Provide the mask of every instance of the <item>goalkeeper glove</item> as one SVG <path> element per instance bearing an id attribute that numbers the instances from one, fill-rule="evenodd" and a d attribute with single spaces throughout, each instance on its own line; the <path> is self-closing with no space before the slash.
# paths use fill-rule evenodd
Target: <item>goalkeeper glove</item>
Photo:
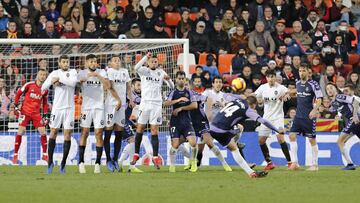
<path id="1" fill-rule="evenodd" d="M 17 104 L 14 104 L 14 113 L 17 119 L 21 116 L 21 110 L 20 112 L 19 108 Z"/>
<path id="2" fill-rule="evenodd" d="M 48 114 L 43 114 L 42 120 L 42 124 L 45 126 L 47 126 L 49 123 L 49 119 L 50 115 Z"/>

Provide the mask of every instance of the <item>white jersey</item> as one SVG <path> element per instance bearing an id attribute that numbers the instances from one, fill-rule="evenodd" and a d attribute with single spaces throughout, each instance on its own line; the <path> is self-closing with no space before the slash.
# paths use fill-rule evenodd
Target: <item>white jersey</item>
<path id="1" fill-rule="evenodd" d="M 262 98 L 264 101 L 264 114 L 263 118 L 267 119 L 271 121 L 277 120 L 280 119 L 284 119 L 283 103 L 285 103 L 278 98 L 283 95 L 287 92 L 287 88 L 286 87 L 282 85 L 277 83 L 272 87 L 267 83 L 262 85 L 255 91 L 255 93 L 257 98 Z"/>
<path id="2" fill-rule="evenodd" d="M 131 80 L 127 69 L 121 68 L 117 70 L 112 68 L 108 68 L 110 69 L 107 69 L 107 75 L 108 79 L 112 82 L 114 90 L 116 91 L 121 100 L 123 107 L 126 103 L 127 87 L 127 83 Z M 106 105 L 117 105 L 117 101 L 116 100 L 112 95 L 110 91 L 107 91 L 107 94 L 105 102 Z"/>
<path id="3" fill-rule="evenodd" d="M 88 77 L 86 81 L 81 84 L 82 99 L 82 110 L 100 109 L 104 109 L 104 92 L 103 85 L 97 77 Z M 91 72 L 87 69 L 84 69 L 79 72 L 78 76 L 78 80 L 79 82 L 81 78 L 86 78 L 89 72 Z M 101 76 L 107 79 L 107 75 L 105 70 L 101 69 L 96 69 L 96 72 Z"/>
<path id="4" fill-rule="evenodd" d="M 217 104 L 220 102 L 224 105 L 225 104 L 225 100 L 224 97 L 225 93 L 221 91 L 217 92 L 216 92 L 212 89 L 207 89 L 201 94 L 211 99 L 212 103 L 212 105 L 211 109 L 213 117 L 221 110 L 223 106 Z M 206 106 L 205 104 L 205 111 L 207 111 Z"/>
<path id="5" fill-rule="evenodd" d="M 52 79 L 57 77 L 59 80 L 60 85 L 58 86 L 54 86 L 54 97 L 53 101 L 52 110 L 60 110 L 70 108 L 74 108 L 74 100 L 75 88 L 77 81 L 77 71 L 74 69 L 69 69 L 66 71 L 59 69 L 51 72 L 47 78 L 42 86 L 41 90 L 47 90 L 52 84 Z"/>

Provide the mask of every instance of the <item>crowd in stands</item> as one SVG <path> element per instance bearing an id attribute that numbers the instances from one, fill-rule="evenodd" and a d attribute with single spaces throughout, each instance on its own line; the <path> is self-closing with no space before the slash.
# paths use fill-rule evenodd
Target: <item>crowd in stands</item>
<path id="1" fill-rule="evenodd" d="M 247 84 L 245 95 L 252 93 L 262 84 L 266 82 L 265 72 L 269 69 L 276 70 L 278 82 L 285 85 L 290 89 L 294 89 L 298 77 L 298 69 L 301 63 L 306 63 L 311 67 L 313 80 L 318 81 L 324 93 L 328 83 L 335 83 L 341 90 L 347 82 L 356 86 L 356 94 L 360 95 L 359 66 L 359 55 L 357 55 L 357 37 L 360 26 L 360 0 L 203 0 L 151 0 L 147 1 L 130 0 L 126 6 L 116 0 L 59 0 L 55 1 L 27 0 L 0 0 L 0 38 L 44 38 L 48 39 L 61 38 L 92 38 L 123 38 L 131 39 L 150 38 L 188 38 L 190 43 L 190 52 L 195 55 L 197 65 L 192 76 L 191 81 L 199 92 L 212 87 L 211 79 L 217 76 L 223 76 L 225 84 L 237 77 L 243 77 Z M 11 101 L 14 94 L 14 90 L 33 77 L 39 67 L 45 67 L 50 70 L 56 66 L 56 61 L 41 59 L 31 63 L 34 68 L 23 68 L 29 64 L 24 58 L 20 67 L 14 66 L 14 61 L 1 59 L 3 53 L 0 53 L 0 89 L 1 101 L 0 117 L 11 117 Z M 223 72 L 219 70 L 219 56 L 233 54 L 231 58 L 231 70 Z M 330 99 L 325 95 L 319 118 L 335 118 L 336 114 L 329 113 Z M 287 116 L 292 116 L 296 103 L 296 94 L 293 94 L 291 100 L 284 107 Z M 207 53 L 205 64 L 199 64 L 199 56 Z M 52 49 L 52 54 L 60 53 L 61 47 L 54 45 Z M 18 50 L 23 56 L 31 50 L 25 48 Z"/>

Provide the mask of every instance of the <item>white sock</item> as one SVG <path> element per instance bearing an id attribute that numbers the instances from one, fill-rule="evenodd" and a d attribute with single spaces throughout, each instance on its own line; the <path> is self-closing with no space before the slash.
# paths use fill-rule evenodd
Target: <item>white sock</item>
<path id="1" fill-rule="evenodd" d="M 170 166 L 174 166 L 176 162 L 176 154 L 178 149 L 176 149 L 172 147 L 171 147 L 169 152 L 170 162 Z"/>
<path id="2" fill-rule="evenodd" d="M 295 163 L 298 163 L 298 155 L 297 157 L 298 147 L 297 143 L 295 140 L 294 142 L 290 141 L 290 151 L 291 161 Z"/>
<path id="3" fill-rule="evenodd" d="M 312 164 L 316 166 L 318 165 L 318 146 L 316 143 L 316 145 L 311 147 L 312 149 Z"/>
<path id="4" fill-rule="evenodd" d="M 178 151 L 182 152 L 182 153 L 186 158 L 190 159 L 191 158 L 190 155 L 191 157 L 189 149 L 183 144 L 182 144 L 178 147 Z"/>
<path id="5" fill-rule="evenodd" d="M 127 144 L 124 149 L 123 152 L 122 152 L 118 162 L 119 162 L 119 165 L 123 165 L 123 162 L 126 158 L 131 157 L 133 156 L 130 156 L 130 152 L 133 144 L 134 147 L 134 143 L 129 143 L 131 144 Z"/>
<path id="6" fill-rule="evenodd" d="M 221 153 L 219 149 L 215 144 L 213 148 L 211 148 L 211 150 L 216 156 L 223 166 L 226 165 L 228 165 Z"/>
<path id="7" fill-rule="evenodd" d="M 345 160 L 346 160 L 347 164 L 352 164 L 352 161 L 350 156 L 349 151 L 350 150 L 346 149 L 345 145 L 343 149 L 340 149 L 341 153 Z"/>
<path id="8" fill-rule="evenodd" d="M 248 174 L 250 174 L 254 172 L 255 171 L 251 169 L 238 150 L 234 150 L 236 151 L 232 151 L 232 154 L 234 159 L 241 168 Z"/>
<path id="9" fill-rule="evenodd" d="M 196 160 L 197 156 L 197 150 L 198 152 L 197 148 L 197 144 L 195 147 L 191 147 L 191 160 Z"/>

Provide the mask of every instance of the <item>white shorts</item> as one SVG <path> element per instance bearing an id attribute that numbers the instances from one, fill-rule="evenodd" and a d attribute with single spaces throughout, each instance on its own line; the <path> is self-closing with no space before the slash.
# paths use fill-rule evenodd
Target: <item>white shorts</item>
<path id="1" fill-rule="evenodd" d="M 104 128 L 105 121 L 104 120 L 104 110 L 102 109 L 92 109 L 90 110 L 82 110 L 81 113 L 81 121 L 80 126 L 84 128 L 90 128 L 91 126 L 92 121 L 96 129 Z"/>
<path id="2" fill-rule="evenodd" d="M 138 119 L 138 123 L 141 124 L 145 124 L 149 123 L 151 125 L 161 125 L 162 123 L 162 106 L 160 105 L 145 104 L 141 103 L 139 108 Z"/>
<path id="3" fill-rule="evenodd" d="M 258 136 L 262 136 L 269 137 L 272 135 L 272 130 L 267 127 L 263 124 L 260 125 L 260 126 L 256 128 L 257 133 L 258 131 Z M 284 120 L 282 117 L 281 119 L 273 120 L 269 120 L 272 125 L 279 129 L 283 129 L 284 127 Z"/>
<path id="4" fill-rule="evenodd" d="M 56 110 L 52 110 L 49 123 L 49 127 L 51 128 L 60 129 L 62 124 L 63 129 L 71 130 L 74 129 L 74 109 L 72 108 L 68 108 L 66 109 Z"/>
<path id="5" fill-rule="evenodd" d="M 120 125 L 118 126 L 124 127 L 125 123 L 125 107 L 121 107 L 118 111 L 115 110 L 116 106 L 110 105 L 106 105 L 105 108 L 105 126 L 107 127 L 111 127 L 115 124 Z"/>

